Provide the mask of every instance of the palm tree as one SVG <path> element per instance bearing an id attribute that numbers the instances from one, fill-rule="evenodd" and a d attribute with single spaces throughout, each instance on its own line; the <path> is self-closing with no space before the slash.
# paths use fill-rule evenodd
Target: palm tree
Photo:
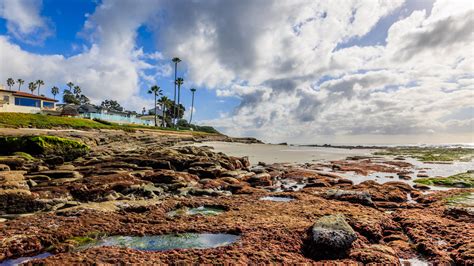
<path id="1" fill-rule="evenodd" d="M 171 61 L 175 63 L 175 77 L 174 82 L 175 80 L 174 92 L 174 96 L 173 100 L 174 104 L 173 111 L 173 117 L 176 117 L 176 94 L 177 90 L 176 86 L 177 74 L 177 66 L 180 61 L 181 63 L 181 59 L 177 57 L 174 57 Z"/>
<path id="2" fill-rule="evenodd" d="M 11 88 L 15 83 L 16 82 L 12 79 L 14 78 L 8 78 L 7 81 L 7 85 L 11 91 Z"/>
<path id="3" fill-rule="evenodd" d="M 184 81 L 182 77 L 176 79 L 176 84 L 178 87 L 178 97 L 177 104 L 175 108 L 179 109 L 178 110 L 177 119 L 178 121 L 180 114 L 179 104 L 180 106 L 180 88 Z"/>
<path id="4" fill-rule="evenodd" d="M 150 94 L 154 94 L 154 96 L 155 112 L 154 116 L 155 128 L 157 125 L 157 97 L 162 95 L 162 91 L 159 86 L 155 85 L 151 87 L 148 92 Z"/>
<path id="5" fill-rule="evenodd" d="M 69 81 L 66 85 L 69 87 L 69 91 L 71 91 L 74 86 L 74 83 L 70 82 Z"/>
<path id="6" fill-rule="evenodd" d="M 18 91 L 20 91 L 21 85 L 24 84 L 25 81 L 21 79 L 19 79 L 17 80 L 18 86 Z"/>
<path id="7" fill-rule="evenodd" d="M 192 93 L 192 101 L 191 112 L 189 122 L 190 125 L 192 121 L 192 120 L 194 105 L 194 98 L 196 90 L 195 88 L 191 88 L 190 90 Z"/>
<path id="8" fill-rule="evenodd" d="M 38 87 L 37 86 L 38 92 L 38 96 L 40 93 L 40 89 L 41 85 L 44 85 L 45 84 L 43 80 L 38 80 L 37 79 L 36 84 Z"/>
<path id="9" fill-rule="evenodd" d="M 167 96 L 162 96 L 158 101 L 158 103 L 160 103 L 162 107 L 162 127 L 166 127 L 165 123 L 166 113 L 166 108 L 170 101 Z"/>
<path id="10" fill-rule="evenodd" d="M 74 86 L 74 87 L 73 91 L 77 98 L 79 98 L 80 95 L 82 91 L 81 90 L 80 86 Z"/>
<path id="11" fill-rule="evenodd" d="M 53 95 L 55 100 L 55 96 L 59 93 L 59 88 L 55 86 L 51 88 L 51 92 Z"/>
<path id="12" fill-rule="evenodd" d="M 36 83 L 32 82 L 31 81 L 28 85 L 28 89 L 31 91 L 32 95 L 35 89 L 36 91 Z"/>

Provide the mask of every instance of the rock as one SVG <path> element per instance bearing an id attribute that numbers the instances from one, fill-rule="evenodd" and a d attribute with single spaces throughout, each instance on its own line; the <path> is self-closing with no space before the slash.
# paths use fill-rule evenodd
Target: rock
<path id="1" fill-rule="evenodd" d="M 361 204 L 366 206 L 375 207 L 375 205 L 371 198 L 370 194 L 368 192 L 362 191 L 358 191 L 338 190 L 330 190 L 326 192 L 325 197 L 326 198 L 330 199 L 334 199 L 344 201 L 349 201 L 349 202 Z"/>
<path id="2" fill-rule="evenodd" d="M 422 190 L 430 190 L 430 187 L 426 185 L 418 184 L 413 185 L 414 188 Z"/>
<path id="3" fill-rule="evenodd" d="M 29 179 L 26 181 L 28 185 L 30 188 L 38 185 L 36 182 L 30 179 Z"/>
<path id="4" fill-rule="evenodd" d="M 74 171 L 75 170 L 75 166 L 71 164 L 65 164 L 57 166 L 54 168 L 57 170 L 59 170 Z"/>
<path id="5" fill-rule="evenodd" d="M 20 157 L 10 156 L 0 156 L 0 164 L 5 165 L 6 165 L 12 170 L 21 170 L 26 162 L 26 160 Z"/>
<path id="6" fill-rule="evenodd" d="M 429 175 L 425 173 L 419 173 L 418 172 L 417 177 L 421 178 L 425 178 L 429 177 Z"/>
<path id="7" fill-rule="evenodd" d="M 371 245 L 365 248 L 356 249 L 351 252 L 350 257 L 356 260 L 361 262 L 365 265 L 371 263 L 379 265 L 399 265 L 399 260 L 394 250 L 390 247 L 376 244 L 375 245 Z"/>
<path id="8" fill-rule="evenodd" d="M 246 180 L 248 183 L 255 187 L 258 186 L 272 186 L 273 183 L 271 177 L 268 173 L 261 173 L 251 177 Z"/>
<path id="9" fill-rule="evenodd" d="M 357 235 L 350 225 L 345 221 L 345 217 L 341 215 L 329 215 L 319 218 L 311 228 L 308 241 L 307 240 L 306 251 L 308 256 L 317 260 L 324 259 L 337 259 L 346 257 L 353 242 L 357 239 Z"/>
<path id="10" fill-rule="evenodd" d="M 51 179 L 70 178 L 82 178 L 82 176 L 79 172 L 75 171 L 65 170 L 49 170 L 47 171 L 31 173 L 33 175 L 45 175 L 51 178 Z"/>
<path id="11" fill-rule="evenodd" d="M 8 165 L 4 164 L 0 164 L 0 171 L 10 171 L 10 167 Z"/>
<path id="12" fill-rule="evenodd" d="M 31 193 L 31 192 L 27 190 L 13 189 L 8 189 L 6 190 L 0 190 L 0 214 L 16 214 L 27 213 L 37 211 L 45 208 L 45 203 L 36 200 L 36 196 Z"/>
<path id="13" fill-rule="evenodd" d="M 304 186 L 306 187 L 329 187 L 331 186 L 328 182 L 321 180 L 317 179 L 313 179 Z"/>
<path id="14" fill-rule="evenodd" d="M 199 181 L 199 177 L 193 174 L 192 174 L 185 172 L 178 172 L 171 170 L 161 170 L 148 175 L 143 178 L 145 180 L 151 181 L 155 184 L 169 184 L 180 183 L 185 182 L 183 183 L 197 182 Z"/>

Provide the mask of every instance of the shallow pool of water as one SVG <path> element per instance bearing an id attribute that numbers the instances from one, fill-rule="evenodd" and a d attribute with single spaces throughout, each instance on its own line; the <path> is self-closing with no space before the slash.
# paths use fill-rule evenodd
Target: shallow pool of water
<path id="1" fill-rule="evenodd" d="M 281 202 L 289 202 L 294 200 L 295 199 L 290 197 L 274 196 L 267 196 L 260 198 L 260 200 L 272 201 Z"/>
<path id="2" fill-rule="evenodd" d="M 215 248 L 229 245 L 239 240 L 240 236 L 231 234 L 217 233 L 214 234 L 210 233 L 187 233 L 183 234 L 158 235 L 154 236 L 115 236 L 107 237 L 97 242 L 82 246 L 81 249 L 93 247 L 110 246 L 116 246 L 130 248 L 145 251 L 162 251 L 176 249 L 196 249 Z"/>
<path id="3" fill-rule="evenodd" d="M 210 216 L 217 215 L 221 213 L 225 212 L 225 210 L 221 208 L 213 206 L 198 206 L 200 207 L 192 208 L 184 207 L 179 209 L 168 212 L 167 215 L 173 217 L 173 216 L 192 215 L 199 215 Z"/>
<path id="4" fill-rule="evenodd" d="M 418 258 L 412 258 L 410 259 L 400 259 L 400 264 L 403 266 L 426 266 L 430 265 L 430 263 L 422 259 Z"/>
<path id="5" fill-rule="evenodd" d="M 38 255 L 30 257 L 24 257 L 13 259 L 7 260 L 0 263 L 1 266 L 14 266 L 22 264 L 34 259 L 41 259 L 46 258 L 53 255 L 54 254 L 48 253 L 43 253 Z"/>

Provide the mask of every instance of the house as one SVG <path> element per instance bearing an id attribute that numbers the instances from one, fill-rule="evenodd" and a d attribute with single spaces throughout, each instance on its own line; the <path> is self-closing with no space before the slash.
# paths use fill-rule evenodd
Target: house
<path id="1" fill-rule="evenodd" d="M 89 104 L 83 104 L 85 105 L 76 106 L 77 111 L 80 117 L 91 119 L 98 119 L 110 122 L 121 124 L 134 124 L 151 125 L 150 121 L 144 120 L 138 118 L 135 112 L 125 111 L 121 111 L 109 109 L 102 107 Z"/>
<path id="2" fill-rule="evenodd" d="M 30 93 L 19 91 L 7 90 L 0 86 L 0 112 L 8 112 L 31 113 L 40 113 L 44 111 L 50 111 L 56 109 L 56 104 L 57 100 L 53 99 L 43 96 L 35 95 Z"/>

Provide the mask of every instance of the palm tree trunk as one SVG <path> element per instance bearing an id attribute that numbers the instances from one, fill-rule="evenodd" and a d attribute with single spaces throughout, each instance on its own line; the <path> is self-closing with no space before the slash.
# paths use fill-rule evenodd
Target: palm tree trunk
<path id="1" fill-rule="evenodd" d="M 176 93 L 177 87 L 176 89 L 177 83 L 176 85 L 177 73 L 177 62 L 175 62 L 175 72 L 174 87 L 174 91 L 173 108 L 173 121 L 172 121 L 175 126 L 176 121 L 175 123 L 176 111 Z"/>
<path id="2" fill-rule="evenodd" d="M 194 99 L 194 90 L 192 93 L 192 101 L 191 112 L 189 122 L 190 126 L 191 125 L 193 113 Z"/>
<path id="3" fill-rule="evenodd" d="M 180 101 L 180 86 L 182 86 L 178 84 L 178 101 L 177 108 L 178 112 L 177 116 L 177 120 L 179 120 L 180 114 L 180 107 L 179 109 Z"/>
<path id="4" fill-rule="evenodd" d="M 157 106 L 156 93 L 154 93 L 155 95 L 154 99 L 156 100 L 154 100 L 155 104 L 155 110 L 154 119 L 155 127 L 157 127 Z"/>
<path id="5" fill-rule="evenodd" d="M 40 86 L 42 85 L 38 85 L 38 95 L 40 95 Z"/>

